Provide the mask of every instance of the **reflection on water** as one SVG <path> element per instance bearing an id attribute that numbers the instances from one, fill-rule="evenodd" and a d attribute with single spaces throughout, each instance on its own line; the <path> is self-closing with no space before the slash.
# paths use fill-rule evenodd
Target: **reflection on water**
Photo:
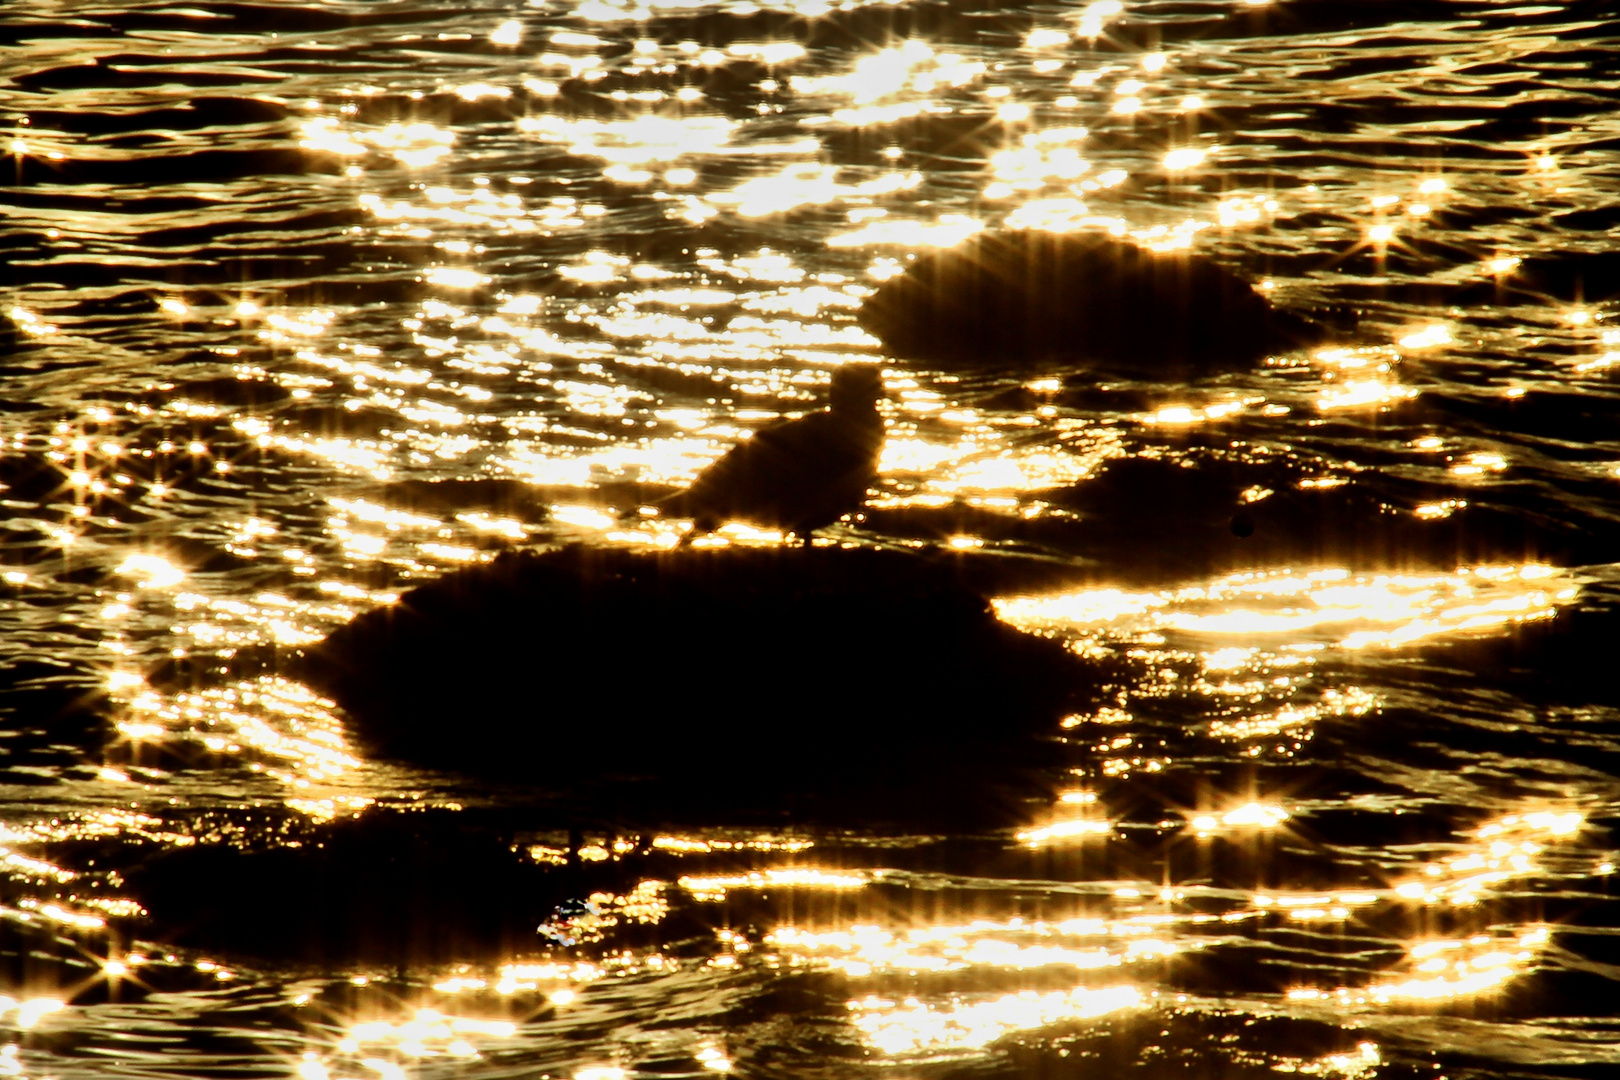
<path id="1" fill-rule="evenodd" d="M 63 1009 L 64 1003 L 56 999 L 40 998 L 20 1001 L 9 996 L 0 996 L 0 1019 L 11 1014 L 14 1027 L 25 1031 L 36 1027 L 42 1018 Z M 11 1052 L 4 1057 L 14 1059 L 17 1047 L 13 1045 L 5 1048 Z"/>
<path id="2" fill-rule="evenodd" d="M 1539 870 L 1533 858 L 1542 852 L 1546 842 L 1577 834 L 1584 823 L 1583 815 L 1575 812 L 1539 811 L 1522 815 L 1509 815 L 1478 830 L 1475 850 L 1425 866 L 1421 879 L 1398 884 L 1394 891 L 1403 898 L 1430 904 L 1441 902 L 1458 905 L 1470 905 L 1478 903 L 1482 889 L 1511 879 L 1530 876 Z"/>
<path id="3" fill-rule="evenodd" d="M 251 757 L 246 767 L 288 785 L 289 806 L 302 801 L 302 792 L 357 767 L 361 763 L 348 748 L 333 702 L 319 697 L 302 684 L 270 675 L 249 681 L 169 696 L 144 688 L 133 675 L 114 689 L 137 692 L 127 700 L 127 714 L 116 726 L 130 753 L 139 760 L 142 746 L 179 741 L 196 743 L 216 754 Z M 211 636 L 206 627 L 201 636 L 205 641 Z"/>
<path id="4" fill-rule="evenodd" d="M 982 1048 L 1014 1031 L 1045 1027 L 1063 1021 L 1093 1019 L 1143 1005 L 1143 995 L 1135 987 L 1126 986 L 1101 989 L 1082 988 L 1066 991 L 1025 991 L 981 1001 L 968 1001 L 935 1007 L 911 998 L 896 1000 L 873 996 L 850 1001 L 851 1022 L 873 1048 L 886 1055 L 904 1060 L 917 1056 Z"/>
<path id="5" fill-rule="evenodd" d="M 819 888 L 848 889 L 861 888 L 873 880 L 873 876 L 865 873 L 842 873 L 811 868 L 791 867 L 749 872 L 735 875 L 683 876 L 678 883 L 696 898 L 702 900 L 724 900 L 729 890 L 742 889 Z"/>
<path id="6" fill-rule="evenodd" d="M 1088 970 L 1173 955 L 1179 947 L 1172 943 L 1142 934 L 1153 934 L 1152 924 L 1127 919 L 1110 923 L 1096 919 L 1075 919 L 1053 924 L 1015 919 L 1002 923 L 982 919 L 963 926 L 934 926 L 898 933 L 876 926 L 854 926 L 844 930 L 817 932 L 782 926 L 765 937 L 766 944 L 778 947 L 794 958 L 816 961 L 856 978 L 887 972 L 945 972 L 981 967 L 1014 971 L 1033 968 L 1060 967 Z M 1090 939 L 1125 939 L 1084 949 L 1054 942 Z"/>
<path id="7" fill-rule="evenodd" d="M 1361 988 L 1339 988 L 1334 991 L 1299 989 L 1289 991 L 1289 1000 L 1331 1002 L 1341 1006 L 1387 1005 L 1394 1002 L 1445 1000 L 1479 994 L 1498 987 L 1533 964 L 1549 938 L 1546 928 L 1537 928 L 1516 936 L 1477 935 L 1464 940 L 1437 940 L 1418 943 L 1409 948 L 1407 970 L 1389 979 Z"/>
<path id="8" fill-rule="evenodd" d="M 1297 635 L 1328 639 L 1344 650 L 1399 646 L 1439 635 L 1484 630 L 1551 617 L 1560 605 L 1573 601 L 1578 591 L 1571 576 L 1545 565 L 1463 567 L 1450 574 L 1363 574 L 1340 568 L 1303 571 L 1279 570 L 1234 574 L 1202 586 L 1148 593 L 1129 593 L 1116 589 L 1090 589 L 1066 594 L 1003 599 L 996 603 L 999 615 L 1019 625 L 1073 629 L 1109 624 L 1127 624 L 1144 629 L 1179 631 L 1202 636 Z"/>
<path id="9" fill-rule="evenodd" d="M 445 1055 L 456 1057 L 474 1057 L 479 1052 L 466 1037 L 470 1035 L 509 1037 L 515 1033 L 516 1025 L 510 1022 L 481 1020 L 449 1016 L 432 1009 L 419 1009 L 411 1020 L 397 1024 L 386 1021 L 373 1021 L 354 1024 L 339 1045 L 340 1052 L 356 1056 L 371 1050 L 368 1056 L 375 1059 L 377 1048 L 384 1047 L 404 1057 L 421 1058 Z M 320 1066 L 304 1066 L 299 1071 L 306 1075 Z"/>
<path id="10" fill-rule="evenodd" d="M 1537 1075 L 1550 1060 L 1601 1072 L 1612 986 L 1598 934 L 1609 922 L 1616 716 L 1597 647 L 1614 615 L 1613 301 L 1609 27 L 1582 7 L 1416 4 L 1392 18 L 1374 6 L 1090 1 L 1032 12 L 911 4 L 479 3 L 427 12 L 390 4 L 5 10 L 0 239 L 13 272 L 0 315 L 0 858 L 0 1075 L 206 1072 L 224 1038 L 249 1071 L 331 1080 L 483 1067 L 588 1080 L 749 1070 L 839 1072 L 995 1059 L 1016 1034 L 1035 1071 L 1086 1058 L 1111 1075 L 1155 1070 L 1182 1045 L 1195 1072 L 1242 1067 L 1365 1080 L 1402 1070 Z M 1067 644 L 1098 684 L 1048 735 L 1055 799 L 1009 793 L 1016 822 L 986 834 L 903 835 L 778 821 L 757 829 L 622 820 L 612 805 L 572 818 L 537 794 L 367 760 L 336 708 L 276 663 L 424 581 L 520 547 L 569 543 L 674 548 L 679 527 L 637 509 L 680 487 L 761 425 L 818 407 L 832 369 L 876 359 L 889 389 L 880 476 L 863 507 L 817 543 L 901 547 L 961 568 L 1008 622 Z M 871 289 L 925 250 L 1008 228 L 1094 233 L 1217 258 L 1282 306 L 1305 305 L 1341 331 L 1326 346 L 1192 379 L 1071 364 L 940 372 L 886 352 L 855 320 Z M 169 949 L 136 884 L 148 862 L 205 851 L 301 858 L 349 826 L 447 812 L 556 887 L 494 953 L 436 970 L 294 972 L 272 956 Z M 1442 538 L 1420 552 L 1175 561 L 1213 541 L 1197 508 L 1145 489 L 1099 513 L 1086 499 L 1119 463 L 1211 461 L 1238 477 L 1216 532 L 1303 495 L 1315 520 L 1416 522 Z M 1454 1003 L 1478 1016 L 1511 996 L 1519 1011 L 1481 1037 L 1415 1033 L 1394 1015 Z M 591 723 L 536 662 L 535 722 Z M 731 525 L 694 546 L 776 546 L 780 533 Z M 652 708 L 709 707 L 712 688 L 697 676 Z M 531 898 L 501 897 L 479 865 L 465 886 L 491 909 Z M 1458 646 L 1463 675 L 1432 675 L 1435 646 Z M 734 748 L 718 747 L 704 788 L 723 792 Z"/>

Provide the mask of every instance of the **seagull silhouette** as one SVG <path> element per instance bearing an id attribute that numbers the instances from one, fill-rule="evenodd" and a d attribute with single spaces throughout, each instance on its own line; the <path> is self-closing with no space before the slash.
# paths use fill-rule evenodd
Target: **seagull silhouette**
<path id="1" fill-rule="evenodd" d="M 701 473 L 690 487 L 655 504 L 664 516 L 692 518 L 694 527 L 683 536 L 683 545 L 731 520 L 778 528 L 806 541 L 812 532 L 860 506 L 874 478 L 884 438 L 884 426 L 876 404 L 883 391 L 880 370 L 873 365 L 855 364 L 837 368 L 832 377 L 829 408 L 795 419 L 770 424 L 736 446 Z"/>

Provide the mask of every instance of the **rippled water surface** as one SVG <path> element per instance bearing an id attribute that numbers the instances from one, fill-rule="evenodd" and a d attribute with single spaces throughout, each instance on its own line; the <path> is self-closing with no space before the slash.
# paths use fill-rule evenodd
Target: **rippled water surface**
<path id="1" fill-rule="evenodd" d="M 1620 34 L 1606 4 L 1457 0 L 1136 0 L 1024 5 L 528 0 L 127 4 L 17 0 L 0 8 L 0 628 L 0 1074 L 39 1077 L 765 1076 L 1515 1078 L 1620 1076 L 1620 941 L 1612 892 L 1620 778 L 1620 714 L 1611 676 L 1620 629 L 1620 437 L 1615 433 L 1620 279 Z M 555 810 L 542 787 L 372 759 L 347 732 L 343 710 L 273 664 L 425 581 L 517 548 L 675 546 L 681 523 L 638 513 L 767 421 L 818 407 L 834 367 L 879 362 L 887 443 L 867 504 L 816 541 L 956 560 L 1005 620 L 1065 643 L 1099 671 L 1100 698 L 1050 731 L 1052 783 L 991 826 L 683 818 L 680 827 Z M 947 371 L 885 351 L 856 321 L 863 298 L 920 252 L 986 229 L 1108 232 L 1169 253 L 1190 247 L 1337 327 L 1331 345 L 1197 377 L 985 358 Z M 546 721 L 584 725 L 613 692 L 535 660 Z M 653 705 L 700 727 L 722 673 L 707 672 Z M 756 761 L 720 745 L 691 783 L 720 794 Z M 374 944 L 380 926 L 446 948 L 432 963 Z M 697 546 L 768 547 L 783 537 L 735 524 Z M 625 624 L 625 663 L 675 630 Z"/>

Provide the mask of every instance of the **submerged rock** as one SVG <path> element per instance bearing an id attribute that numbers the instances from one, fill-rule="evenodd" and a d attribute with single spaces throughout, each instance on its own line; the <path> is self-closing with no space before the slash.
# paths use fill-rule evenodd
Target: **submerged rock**
<path id="1" fill-rule="evenodd" d="M 1207 452 L 1118 459 L 1078 484 L 1039 492 L 1039 499 L 1074 516 L 1064 544 L 1108 567 L 1111 579 L 1142 583 L 1192 580 L 1215 574 L 1289 566 L 1339 566 L 1368 571 L 1451 571 L 1459 566 L 1543 562 L 1566 566 L 1607 560 L 1620 542 L 1620 529 L 1574 514 L 1555 517 L 1544 502 L 1537 513 L 1524 506 L 1525 495 L 1502 483 L 1491 490 L 1425 482 L 1372 470 L 1320 478 L 1291 461 L 1226 459 Z M 886 518 L 873 514 L 870 525 L 886 527 Z"/>
<path id="2" fill-rule="evenodd" d="M 863 306 L 859 320 L 893 355 L 943 364 L 1032 364 L 1084 360 L 1114 366 L 1153 370 L 1247 365 L 1271 354 L 1320 343 L 1326 331 L 1311 320 L 1275 307 L 1250 284 L 1208 258 L 1188 252 L 1159 254 L 1105 237 L 1022 231 L 979 236 L 957 247 L 922 255 L 901 275 L 881 284 Z"/>
<path id="3" fill-rule="evenodd" d="M 307 652 L 299 675 L 344 706 L 356 741 L 373 756 L 598 796 L 612 812 L 644 820 L 740 820 L 755 811 L 788 810 L 814 820 L 991 817 L 1051 792 L 1026 774 L 1054 768 L 1056 723 L 1090 688 L 1089 669 L 1062 646 L 999 623 L 985 598 L 955 583 L 949 570 L 904 553 L 829 548 L 682 550 L 659 553 L 573 547 L 541 554 L 512 554 L 410 591 L 393 607 L 366 613 Z"/>
<path id="4" fill-rule="evenodd" d="M 1329 469 L 1291 453 L 1249 445 L 1239 450 L 1190 434 L 1107 461 L 1075 483 L 1025 492 L 1026 515 L 962 503 L 868 508 L 864 527 L 886 537 L 944 545 L 954 536 L 971 535 L 1001 550 L 1062 552 L 1047 565 L 1066 567 L 1067 574 L 985 582 L 993 595 L 1032 594 L 1100 583 L 1152 588 L 1206 581 L 1215 576 L 1308 567 L 1336 567 L 1359 573 L 1451 573 L 1461 567 L 1539 564 L 1569 567 L 1609 564 L 1620 549 L 1620 522 L 1594 510 L 1602 494 L 1569 487 L 1551 500 L 1545 485 L 1531 480 L 1477 484 L 1474 477 L 1404 467 L 1407 460 L 1423 464 L 1425 451 L 1400 447 L 1380 454 L 1379 466 Z"/>

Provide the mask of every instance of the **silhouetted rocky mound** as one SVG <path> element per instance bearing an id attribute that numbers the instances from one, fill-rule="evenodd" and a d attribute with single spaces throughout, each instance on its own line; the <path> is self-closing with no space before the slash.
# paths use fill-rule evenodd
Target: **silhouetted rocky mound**
<path id="1" fill-rule="evenodd" d="M 982 787 L 1011 769 L 1052 765 L 1059 719 L 1089 687 L 1088 668 L 1058 644 L 998 623 L 984 597 L 955 583 L 950 570 L 903 553 L 825 548 L 685 550 L 659 553 L 573 547 L 543 554 L 512 554 L 410 591 L 396 605 L 361 616 L 306 653 L 300 675 L 344 706 L 358 744 L 374 756 L 567 790 L 613 788 L 613 812 L 679 817 L 784 805 L 825 818 L 924 809 L 967 810 L 972 800 L 962 785 Z M 1018 785 L 1020 796 L 1041 797 L 1041 789 Z"/>
<path id="2" fill-rule="evenodd" d="M 1107 237 L 1023 231 L 980 236 L 954 248 L 921 255 L 903 274 L 881 284 L 861 309 L 860 321 L 893 355 L 945 364 L 1015 364 L 1083 360 L 1136 369 L 1208 368 L 1252 363 L 1268 355 L 1321 342 L 1324 328 L 1301 316 L 1276 308 L 1247 282 L 1205 257 L 1186 252 L 1158 254 Z"/>

